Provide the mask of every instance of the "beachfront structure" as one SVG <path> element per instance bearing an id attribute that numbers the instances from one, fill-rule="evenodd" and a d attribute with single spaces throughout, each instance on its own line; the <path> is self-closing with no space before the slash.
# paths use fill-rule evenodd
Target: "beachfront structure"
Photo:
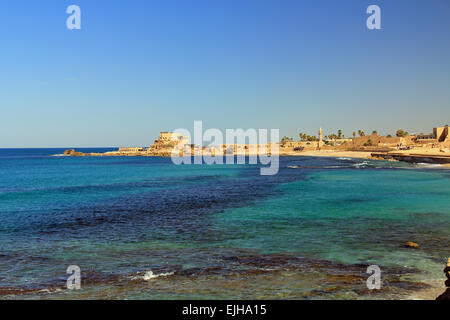
<path id="1" fill-rule="evenodd" d="M 181 134 L 170 132 L 160 132 L 158 139 L 154 141 L 154 143 L 147 149 L 147 153 L 155 153 L 170 154 L 175 146 L 183 145 L 183 149 L 189 145 L 189 139 Z"/>
<path id="2" fill-rule="evenodd" d="M 189 143 L 188 140 L 188 138 L 178 133 L 168 132 L 160 132 L 158 142 L 163 143 L 176 142 L 178 143 L 182 142 L 186 144 Z"/>
<path id="3" fill-rule="evenodd" d="M 435 142 L 436 140 L 435 135 L 433 134 L 417 134 L 415 138 L 416 142 L 423 143 Z"/>
<path id="4" fill-rule="evenodd" d="M 229 154 L 233 153 L 238 154 L 253 154 L 261 152 L 262 154 L 266 154 L 271 153 L 273 143 L 267 142 L 269 143 L 263 144 L 222 144 L 217 147 L 219 148 L 213 147 L 212 146 L 212 150 L 216 150 L 218 152 L 222 151 L 221 152 L 221 154 Z"/>
<path id="5" fill-rule="evenodd" d="M 316 141 L 284 141 L 280 148 L 285 151 L 318 150 L 326 149 L 344 150 L 393 149 L 397 149 L 406 147 L 411 148 L 415 148 L 427 145 L 435 147 L 447 148 L 450 147 L 450 138 L 448 126 L 434 128 L 432 134 L 423 134 L 400 136 L 380 136 L 375 132 L 370 135 L 362 135 L 358 137 L 350 138 L 346 138 L 329 139 L 323 140 L 323 131 L 321 127 L 318 132 L 318 139 L 313 139 Z"/>
<path id="6" fill-rule="evenodd" d="M 405 137 L 394 137 L 380 136 L 376 133 L 374 134 L 358 137 L 353 138 L 351 144 L 352 148 L 372 147 L 376 147 L 391 148 L 396 147 L 402 145 L 410 144 L 413 138 L 409 136 Z"/>
<path id="7" fill-rule="evenodd" d="M 289 150 L 299 151 L 304 150 L 319 150 L 325 145 L 324 142 L 320 143 L 318 142 L 320 141 L 288 141 L 290 142 L 286 142 L 282 145 L 280 145 L 280 149 L 288 151 Z"/>
<path id="8" fill-rule="evenodd" d="M 180 135 L 172 132 L 160 132 L 158 141 L 171 141 L 178 140 L 179 136 Z"/>
<path id="9" fill-rule="evenodd" d="M 450 142 L 450 138 L 449 133 L 448 126 L 444 126 L 446 127 L 439 127 L 433 128 L 433 133 L 429 134 L 420 134 L 416 135 L 414 139 L 416 143 L 426 144 L 431 143 L 437 143 Z"/>
<path id="10" fill-rule="evenodd" d="M 438 142 L 442 142 L 450 140 L 449 131 L 449 127 L 447 126 L 443 127 L 437 127 L 433 129 L 433 136 L 437 141 Z"/>
<path id="11" fill-rule="evenodd" d="M 378 136 L 378 134 L 374 134 L 360 137 L 354 138 L 351 145 L 355 148 L 368 147 L 377 147 L 394 148 L 407 146 L 410 147 L 418 147 L 426 145 L 440 145 L 441 147 L 450 146 L 450 138 L 448 130 L 448 125 L 444 127 L 440 127 L 434 128 L 432 134 L 424 134 L 408 135 L 400 137 L 394 137 Z"/>
<path id="12" fill-rule="evenodd" d="M 323 140 L 323 132 L 322 128 L 319 128 L 318 133 L 318 139 L 316 136 L 308 137 L 307 141 L 303 140 L 297 141 L 288 140 L 282 141 L 279 145 L 280 150 L 285 151 L 291 151 L 314 150 L 319 150 L 326 144 Z M 311 138 L 313 139 L 308 139 Z"/>

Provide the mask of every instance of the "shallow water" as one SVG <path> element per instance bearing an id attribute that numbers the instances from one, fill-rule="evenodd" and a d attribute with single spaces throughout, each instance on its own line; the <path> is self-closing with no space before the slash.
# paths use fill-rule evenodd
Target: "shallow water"
<path id="1" fill-rule="evenodd" d="M 62 157 L 50 156 L 63 153 L 61 149 L 0 149 L 0 295 L 4 298 L 43 298 L 180 299 L 184 298 L 311 299 L 361 299 L 408 298 L 418 290 L 443 278 L 442 268 L 450 252 L 450 170 L 403 163 L 343 158 L 281 157 L 279 175 L 260 177 L 257 165 L 173 165 L 170 159 L 147 157 Z M 366 267 L 373 264 L 381 266 L 383 285 L 380 291 L 369 291 L 366 286 Z M 64 290 L 68 265 L 79 265 L 82 271 L 82 291 Z M 407 240 L 421 244 L 417 250 L 402 247 Z"/>

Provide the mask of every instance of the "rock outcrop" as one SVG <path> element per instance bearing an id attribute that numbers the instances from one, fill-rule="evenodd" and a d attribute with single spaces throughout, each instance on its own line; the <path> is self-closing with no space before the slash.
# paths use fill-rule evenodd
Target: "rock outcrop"
<path id="1" fill-rule="evenodd" d="M 447 288 L 445 292 L 436 298 L 436 300 L 443 300 L 450 301 L 450 258 L 448 258 L 448 259 L 445 269 L 444 267 L 444 272 L 447 278 L 446 282 L 445 280 L 445 285 Z"/>
<path id="2" fill-rule="evenodd" d="M 81 152 L 77 152 L 73 149 L 69 149 L 65 150 L 63 154 L 65 155 L 72 156 L 84 156 L 85 154 Z"/>
<path id="3" fill-rule="evenodd" d="M 419 245 L 418 244 L 414 242 L 409 241 L 405 243 L 405 247 L 411 248 L 415 248 L 415 249 L 419 248 Z"/>

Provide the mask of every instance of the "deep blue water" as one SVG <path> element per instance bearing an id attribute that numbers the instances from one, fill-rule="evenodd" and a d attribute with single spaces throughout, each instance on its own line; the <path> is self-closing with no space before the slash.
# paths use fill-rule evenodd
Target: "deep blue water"
<path id="1" fill-rule="evenodd" d="M 0 295 L 15 298 L 161 298 L 165 299 L 196 298 L 404 298 L 441 281 L 444 262 L 450 254 L 450 170 L 403 163 L 343 158 L 281 157 L 278 176 L 260 176 L 258 165 L 174 165 L 169 158 L 145 157 L 61 157 L 62 149 L 0 149 Z M 383 290 L 375 294 L 367 290 L 365 269 L 372 264 L 378 264 L 383 272 Z M 65 291 L 66 267 L 77 264 L 82 270 L 82 291 Z M 419 243 L 421 248 L 414 250 L 402 246 L 407 240 Z M 113 149 L 79 149 L 85 152 L 105 152 Z"/>

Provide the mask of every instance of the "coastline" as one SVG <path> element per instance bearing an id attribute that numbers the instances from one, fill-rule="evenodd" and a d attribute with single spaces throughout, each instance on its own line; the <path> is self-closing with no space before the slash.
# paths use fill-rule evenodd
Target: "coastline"
<path id="1" fill-rule="evenodd" d="M 443 223 L 449 218 L 437 203 L 446 204 L 446 193 L 436 195 L 429 187 L 428 179 L 421 185 L 425 191 L 416 203 L 412 195 L 407 202 L 390 202 L 392 206 L 405 205 L 405 212 L 387 210 L 384 214 L 378 215 L 386 206 L 375 201 L 368 204 L 376 209 L 367 212 L 368 202 L 360 200 L 395 199 L 395 190 L 406 187 L 414 177 L 415 170 L 391 170 L 383 175 L 383 164 L 374 170 L 334 170 L 330 176 L 323 170 L 307 170 L 315 165 L 329 167 L 331 162 L 347 167 L 364 162 L 374 165 L 375 161 L 356 159 L 367 157 L 368 153 L 329 150 L 286 153 L 280 152 L 281 174 L 275 182 L 270 178 L 253 177 L 253 168 L 229 168 L 225 171 L 212 167 L 206 167 L 202 170 L 187 167 L 172 174 L 170 159 L 137 157 L 77 159 L 65 158 L 49 159 L 49 151 L 37 151 L 40 158 L 27 153 L 25 167 L 29 169 L 27 177 L 39 182 L 40 189 L 31 193 L 33 202 L 12 198 L 17 205 L 10 210 L 30 211 L 36 208 L 44 213 L 58 210 L 62 213 L 48 220 L 48 215 L 42 214 L 43 230 L 62 240 L 70 228 L 63 224 L 74 216 L 83 218 L 92 228 L 80 228 L 80 234 L 87 242 L 79 243 L 81 250 L 91 250 L 104 256 L 96 274 L 88 274 L 89 281 L 105 282 L 104 292 L 115 292 L 116 274 L 104 278 L 103 270 L 109 270 L 120 254 L 136 257 L 128 262 L 133 268 L 120 270 L 117 275 L 125 275 L 121 281 L 121 287 L 129 277 L 138 279 L 128 282 L 129 296 L 139 296 L 140 286 L 146 284 L 144 269 L 157 277 L 147 276 L 154 286 L 159 286 L 163 293 L 165 284 L 190 297 L 183 287 L 183 281 L 205 269 L 199 283 L 230 288 L 235 279 L 217 282 L 215 274 L 230 275 L 230 260 L 239 270 L 243 268 L 250 271 L 242 274 L 242 286 L 255 282 L 262 286 L 270 284 L 289 289 L 285 298 L 315 299 L 320 298 L 434 300 L 444 291 L 443 280 L 436 270 L 441 268 L 423 257 L 422 252 L 436 261 L 448 254 L 442 244 L 449 238 Z M 386 267 L 384 290 L 368 294 L 364 286 L 367 277 L 358 262 L 380 256 L 380 266 L 389 259 L 381 254 L 397 251 L 403 258 Z M 3 293 L 18 293 L 19 298 L 65 298 L 64 294 L 53 292 L 54 279 L 49 277 L 39 289 L 53 291 L 48 296 L 37 292 L 23 295 L 29 287 L 14 280 L 8 282 L 9 288 L 0 288 Z M 170 236 L 152 241 L 152 234 L 159 235 L 160 228 L 178 228 L 187 225 L 192 228 L 182 243 Z M 35 259 L 22 268 L 33 274 L 36 283 L 41 283 L 38 267 L 46 263 L 56 274 L 63 269 L 52 261 Z M 219 257 L 216 246 L 209 247 L 210 237 L 204 230 L 220 230 L 224 236 L 216 239 L 218 246 L 233 247 L 231 251 L 222 252 L 219 259 L 203 266 L 203 260 L 212 257 Z M 17 245 L 28 246 L 17 230 L 17 238 L 6 251 L 5 263 L 13 263 Z M 99 194 L 92 202 L 80 197 L 73 208 L 61 210 L 76 194 L 87 195 L 94 192 Z M 367 219 L 375 219 L 384 225 L 369 238 L 365 237 Z M 103 246 L 103 239 L 112 233 L 128 244 L 114 244 L 111 248 Z M 194 269 L 177 273 L 178 267 L 191 259 L 191 252 L 196 252 Z M 318 199 L 310 215 L 298 214 L 312 198 Z M 340 238 L 355 246 L 347 253 L 339 245 L 329 245 Z M 422 249 L 404 249 L 401 242 L 407 240 L 418 241 Z M 308 260 L 298 260 L 287 252 L 294 245 Z M 180 255 L 180 260 L 170 262 L 171 267 L 165 268 L 167 248 L 174 257 Z M 45 194 L 59 200 L 46 209 L 48 197 L 42 197 L 42 185 L 46 186 Z M 149 238 L 138 241 L 135 247 L 127 242 L 136 238 L 135 234 L 150 234 Z M 24 168 L 19 161 L 16 170 L 7 171 L 12 181 Z M 250 246 L 262 251 L 266 245 L 275 248 L 274 252 L 245 252 Z M 446 185 L 445 177 L 436 174 L 435 188 Z M 149 250 L 160 250 L 162 259 L 145 256 Z M 365 197 L 369 189 L 386 186 L 382 192 Z M 320 257 L 312 254 L 318 249 L 331 252 L 328 257 Z M 306 167 L 293 170 L 284 164 L 291 164 L 296 161 Z M 192 210 L 204 214 L 192 224 Z M 348 187 L 342 188 L 342 179 L 334 182 L 333 177 L 346 177 Z M 206 251 L 199 251 L 196 245 L 199 233 L 203 237 L 200 243 Z M 93 289 L 84 296 L 104 298 Z M 36 172 L 35 167 L 47 160 L 44 171 Z M 49 186 L 46 177 L 57 174 L 58 178 Z M 249 189 L 257 205 L 248 205 Z M 204 292 L 206 286 L 197 285 L 189 289 Z M 381 243 L 385 248 L 371 248 L 371 242 Z M 47 259 L 46 252 L 37 251 L 34 255 Z M 103 149 L 95 150 L 79 149 L 84 152 L 108 152 Z M 328 212 L 330 206 L 343 206 L 335 212 Z M 414 212 L 418 204 L 424 204 L 424 211 Z M 12 221 L 21 221 L 19 215 L 10 214 Z M 283 205 L 294 196 L 293 207 Z M 432 230 L 434 240 L 428 240 L 427 230 Z M 283 274 L 287 262 L 292 268 L 287 274 Z M 402 218 L 406 215 L 414 217 L 405 224 Z M 357 252 L 362 253 L 361 259 L 350 258 Z M 278 227 L 274 229 L 266 222 L 268 218 Z M 231 288 L 227 294 L 231 296 L 239 292 Z M 194 202 L 188 201 L 194 195 L 201 198 Z M 315 176 L 305 181 L 305 172 Z M 247 239 L 248 227 L 254 236 Z M 99 237 L 91 236 L 93 227 Z M 106 220 L 112 232 L 104 228 Z M 303 221 L 313 226 L 305 229 Z M 277 194 L 273 194 L 272 187 L 278 188 Z M 5 190 L 21 194 L 21 190 Z M 267 292 L 268 296 L 278 297 L 272 292 Z M 230 179 L 229 172 L 238 173 Z M 98 176 L 105 180 L 99 185 Z M 276 232 L 282 228 L 286 234 Z M 290 287 L 292 280 L 299 281 Z M 110 203 L 109 198 L 119 199 Z M 88 208 L 81 212 L 78 207 Z M 307 269 L 308 273 L 296 272 Z M 268 271 L 280 267 L 273 273 Z M 223 294 L 217 290 L 217 297 Z M 164 201 L 168 196 L 172 201 Z M 170 277 L 164 275 L 174 272 Z"/>
<path id="2" fill-rule="evenodd" d="M 333 157 L 354 158 L 367 159 L 371 159 L 371 152 L 355 151 L 346 151 L 324 150 L 310 150 L 312 151 L 289 152 L 283 152 L 278 155 L 283 156 L 301 156 L 324 157 Z"/>
<path id="3" fill-rule="evenodd" d="M 433 164 L 443 169 L 450 169 L 450 163 L 446 163 L 443 161 L 436 161 L 437 154 L 423 154 L 419 155 L 402 153 L 402 157 L 391 156 L 391 153 L 377 153 L 366 151 L 340 151 L 327 149 L 323 150 L 291 151 L 282 151 L 278 153 L 278 157 L 318 157 L 341 158 L 347 158 L 383 161 L 404 162 L 416 164 Z M 165 150 L 161 150 L 149 152 L 129 152 L 109 151 L 102 153 L 95 152 L 89 153 L 78 152 L 73 149 L 69 149 L 62 154 L 53 154 L 50 156 L 59 157 L 155 157 L 170 158 L 172 155 L 170 151 Z M 251 153 L 247 152 L 243 153 L 238 152 L 234 152 L 233 156 L 260 156 L 260 153 Z M 202 156 L 211 156 L 211 153 L 203 152 Z M 265 156 L 273 156 L 275 153 L 263 154 Z"/>
<path id="4" fill-rule="evenodd" d="M 347 151 L 325 150 L 309 150 L 307 151 L 282 151 L 277 154 L 280 156 L 300 156 L 323 157 L 341 157 L 352 158 L 371 159 L 371 152 L 365 151 Z M 78 152 L 73 149 L 70 149 L 65 151 L 63 155 L 54 155 L 57 156 L 73 156 L 77 157 L 92 156 L 104 157 L 125 156 L 162 157 L 171 157 L 171 152 L 166 150 L 162 150 L 158 152 L 127 152 L 111 151 L 103 153 L 88 153 Z M 255 154 L 246 152 L 247 153 L 234 152 L 234 156 L 243 155 L 247 156 L 252 155 L 260 155 L 260 153 Z M 210 153 L 203 152 L 204 157 L 206 155 L 211 156 Z M 267 155 L 264 152 L 263 155 Z"/>

